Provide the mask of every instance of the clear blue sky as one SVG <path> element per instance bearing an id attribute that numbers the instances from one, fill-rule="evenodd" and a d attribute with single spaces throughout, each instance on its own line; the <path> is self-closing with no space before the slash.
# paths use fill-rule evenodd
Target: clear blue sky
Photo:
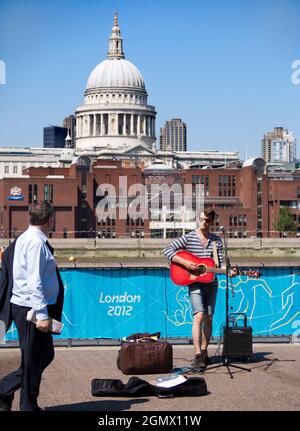
<path id="1" fill-rule="evenodd" d="M 300 144 L 300 85 L 292 85 L 292 61 L 300 58 L 300 0 L 84 0 L 0 0 L 0 59 L 6 63 L 6 85 L 0 85 L 0 146 L 42 146 L 42 127 L 51 124 L 61 125 L 64 117 L 74 112 L 81 103 L 89 74 L 97 64 L 106 58 L 114 11 L 118 10 L 126 58 L 137 66 L 144 78 L 148 95 L 148 103 L 154 105 L 157 111 L 157 137 L 159 140 L 159 129 L 167 119 L 180 117 L 186 122 L 188 129 L 188 150 L 218 150 L 239 151 L 243 160 L 247 146 L 248 156 L 260 154 L 260 142 L 262 135 L 277 126 L 286 127 L 294 133 Z"/>

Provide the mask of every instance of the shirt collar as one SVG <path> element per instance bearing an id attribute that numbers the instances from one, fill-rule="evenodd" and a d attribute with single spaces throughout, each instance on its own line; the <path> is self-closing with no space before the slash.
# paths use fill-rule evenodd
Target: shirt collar
<path id="1" fill-rule="evenodd" d="M 213 235 L 210 231 L 209 233 L 207 246 L 213 239 Z M 197 232 L 197 228 L 195 231 L 195 234 L 197 237 L 201 242 L 202 244 L 202 242 Z"/>
<path id="2" fill-rule="evenodd" d="M 29 225 L 28 230 L 31 233 L 38 236 L 46 243 L 47 241 L 47 236 L 40 230 L 35 226 L 33 225 Z"/>

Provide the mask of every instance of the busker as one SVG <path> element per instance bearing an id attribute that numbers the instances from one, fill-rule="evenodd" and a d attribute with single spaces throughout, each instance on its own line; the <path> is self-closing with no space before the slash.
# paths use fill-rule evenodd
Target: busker
<path id="1" fill-rule="evenodd" d="M 211 283 L 206 283 L 196 282 L 189 284 L 188 289 L 192 307 L 193 316 L 192 335 L 195 353 L 195 356 L 193 364 L 194 368 L 205 369 L 207 365 L 212 363 L 211 358 L 208 356 L 207 349 L 212 333 L 212 323 L 216 300 L 218 287 L 218 281 L 216 276 Z M 200 213 L 199 222 L 199 228 L 188 233 L 175 240 L 163 250 L 163 254 L 168 258 L 169 262 L 173 261 L 183 266 L 191 272 L 197 273 L 198 268 L 196 264 L 181 257 L 176 254 L 179 250 L 185 250 L 198 257 L 214 257 L 214 242 L 216 248 L 219 268 L 226 269 L 223 256 L 223 246 L 221 238 L 211 233 L 210 228 L 215 218 L 215 211 L 211 208 L 206 208 Z M 235 276 L 234 271 L 229 275 Z"/>

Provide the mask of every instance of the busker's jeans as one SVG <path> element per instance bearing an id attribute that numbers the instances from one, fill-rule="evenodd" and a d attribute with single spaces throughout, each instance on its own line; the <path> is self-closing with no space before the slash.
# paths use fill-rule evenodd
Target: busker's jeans
<path id="1" fill-rule="evenodd" d="M 52 334 L 39 331 L 34 324 L 26 320 L 26 316 L 30 308 L 11 304 L 13 319 L 17 328 L 19 336 L 19 341 L 21 352 L 21 364 L 19 368 L 5 377 L 0 382 L 0 398 L 7 402 L 12 402 L 16 390 L 21 389 L 20 396 L 20 411 L 32 411 L 39 410 L 37 402 L 42 374 L 45 369 L 52 361 L 54 357 L 54 351 Z"/>

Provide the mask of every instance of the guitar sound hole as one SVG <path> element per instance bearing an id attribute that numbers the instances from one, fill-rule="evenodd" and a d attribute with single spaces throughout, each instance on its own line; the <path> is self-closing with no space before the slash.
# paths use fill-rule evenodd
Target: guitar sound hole
<path id="1" fill-rule="evenodd" d="M 206 266 L 204 265 L 199 265 L 198 268 L 198 273 L 201 275 L 206 273 Z"/>

